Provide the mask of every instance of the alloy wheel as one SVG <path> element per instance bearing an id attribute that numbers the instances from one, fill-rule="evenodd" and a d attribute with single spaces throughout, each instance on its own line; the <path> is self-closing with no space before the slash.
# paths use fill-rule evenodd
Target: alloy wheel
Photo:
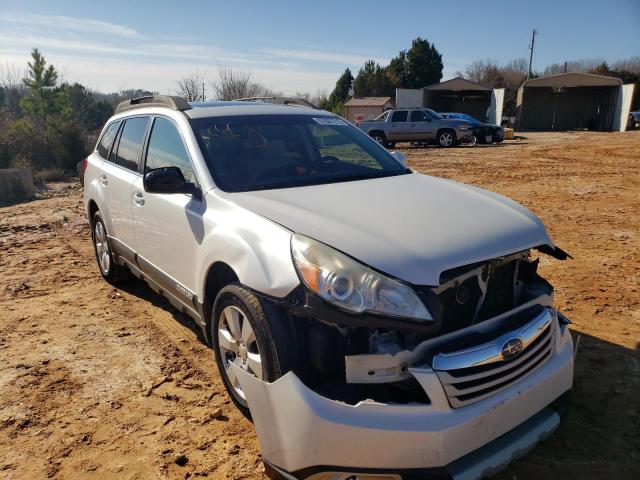
<path id="1" fill-rule="evenodd" d="M 94 232 L 94 240 L 98 262 L 103 275 L 108 275 L 111 265 L 111 258 L 109 245 L 105 229 L 101 221 L 95 223 Z"/>
<path id="2" fill-rule="evenodd" d="M 230 366 L 231 362 L 251 374 L 255 375 L 259 379 L 263 379 L 262 361 L 255 334 L 247 317 L 237 306 L 227 306 L 222 310 L 218 324 L 218 345 L 221 357 L 224 363 L 225 370 L 230 383 L 238 395 L 246 401 L 246 398 L 238 379 Z"/>
<path id="3" fill-rule="evenodd" d="M 452 145 L 453 141 L 453 136 L 450 132 L 445 132 L 440 135 L 440 145 L 444 147 L 448 147 Z"/>

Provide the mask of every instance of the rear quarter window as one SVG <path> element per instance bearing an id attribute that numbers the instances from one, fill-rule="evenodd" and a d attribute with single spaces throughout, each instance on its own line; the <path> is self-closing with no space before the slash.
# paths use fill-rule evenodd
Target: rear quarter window
<path id="1" fill-rule="evenodd" d="M 112 123 L 107 127 L 98 144 L 97 149 L 98 153 L 103 159 L 107 160 L 119 127 L 121 122 L 117 121 Z"/>

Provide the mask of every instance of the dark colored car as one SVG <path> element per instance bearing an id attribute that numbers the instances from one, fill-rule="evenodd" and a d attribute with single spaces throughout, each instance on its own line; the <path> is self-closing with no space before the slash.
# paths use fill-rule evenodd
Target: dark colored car
<path id="1" fill-rule="evenodd" d="M 440 114 L 446 118 L 468 121 L 471 125 L 472 131 L 476 138 L 478 143 L 482 144 L 501 143 L 504 139 L 504 130 L 502 126 L 482 122 L 474 117 L 463 113 L 442 113 Z"/>
<path id="2" fill-rule="evenodd" d="M 633 111 L 629 113 L 629 128 L 632 129 L 636 129 L 640 128 L 640 111 Z"/>

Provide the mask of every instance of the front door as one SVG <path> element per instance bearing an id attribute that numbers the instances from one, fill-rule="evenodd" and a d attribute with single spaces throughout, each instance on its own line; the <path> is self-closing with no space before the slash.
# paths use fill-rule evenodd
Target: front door
<path id="1" fill-rule="evenodd" d="M 435 136 L 435 129 L 430 115 L 425 110 L 413 110 L 410 114 L 410 130 L 411 140 L 421 140 L 421 141 L 433 139 Z"/>
<path id="2" fill-rule="evenodd" d="M 193 293 L 197 291 L 196 268 L 196 256 L 204 235 L 203 214 L 206 207 L 204 201 L 196 195 L 180 194 L 160 194 L 144 192 L 142 176 L 133 183 L 133 216 L 138 249 L 138 265 L 162 287 L 187 304 L 192 304 L 196 298 Z M 153 121 L 146 154 L 144 173 L 159 167 L 175 166 L 180 168 L 186 180 L 197 184 L 195 172 L 181 136 L 173 121 L 165 117 L 157 116 Z"/>

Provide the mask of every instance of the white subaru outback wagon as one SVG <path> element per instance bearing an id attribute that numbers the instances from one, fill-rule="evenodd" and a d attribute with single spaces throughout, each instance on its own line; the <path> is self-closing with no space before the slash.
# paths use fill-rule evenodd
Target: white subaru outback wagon
<path id="1" fill-rule="evenodd" d="M 94 151 L 84 162 L 84 198 L 101 275 L 113 285 L 131 276 L 142 279 L 201 326 L 232 400 L 254 420 L 268 475 L 274 478 L 348 479 L 481 478 L 490 475 L 552 433 L 567 405 L 573 377 L 573 346 L 566 318 L 553 307 L 553 287 L 536 273 L 540 254 L 563 260 L 569 255 L 554 245 L 540 220 L 520 205 L 497 194 L 460 183 L 419 174 L 405 167 L 402 154 L 391 153 L 340 117 L 314 108 L 282 104 L 283 100 L 188 103 L 177 97 L 156 96 L 122 102 L 104 128 Z"/>

